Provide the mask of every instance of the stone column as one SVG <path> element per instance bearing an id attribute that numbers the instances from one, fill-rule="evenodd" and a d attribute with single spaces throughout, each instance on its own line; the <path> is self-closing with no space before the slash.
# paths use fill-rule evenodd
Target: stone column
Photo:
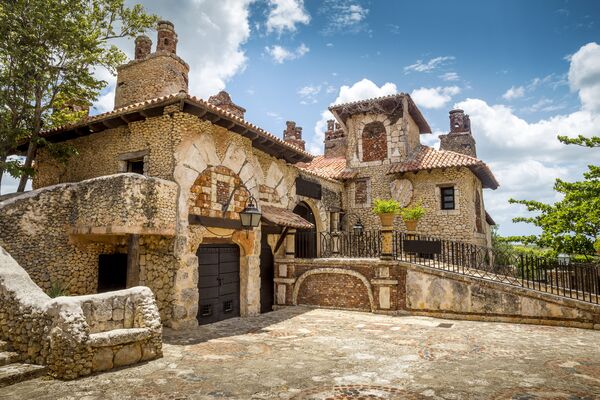
<path id="1" fill-rule="evenodd" d="M 127 268 L 126 287 L 128 288 L 140 285 L 139 284 L 140 278 L 140 257 L 139 234 L 133 234 L 129 236 L 128 244 L 127 263 Z"/>
<path id="2" fill-rule="evenodd" d="M 381 241 L 382 239 L 381 248 L 381 252 L 380 259 L 385 260 L 390 260 L 394 259 L 393 248 L 393 233 L 394 229 L 392 224 L 389 226 L 381 226 Z"/>

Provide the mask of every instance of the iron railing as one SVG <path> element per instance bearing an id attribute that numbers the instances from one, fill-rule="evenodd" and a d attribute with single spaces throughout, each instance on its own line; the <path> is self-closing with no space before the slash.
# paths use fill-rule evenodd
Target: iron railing
<path id="1" fill-rule="evenodd" d="M 393 232 L 393 258 L 428 267 L 476 277 L 593 303 L 600 304 L 600 264 L 561 263 L 555 258 L 543 257 L 521 254 L 509 250 L 502 251 L 465 242 L 453 241 L 425 235 L 409 234 L 402 232 Z M 376 258 L 381 255 L 381 231 L 366 231 L 361 234 L 344 232 L 320 233 L 320 252 L 315 256 L 322 257 Z"/>

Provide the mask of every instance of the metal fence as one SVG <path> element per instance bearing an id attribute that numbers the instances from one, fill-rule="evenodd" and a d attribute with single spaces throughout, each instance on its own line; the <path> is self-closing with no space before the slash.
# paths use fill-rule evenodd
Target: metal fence
<path id="1" fill-rule="evenodd" d="M 560 263 L 558 259 L 521 254 L 511 251 L 503 251 L 459 241 L 453 241 L 425 235 L 410 234 L 403 232 L 394 232 L 393 255 L 396 259 L 424 266 L 485 279 L 593 303 L 600 304 L 600 264 Z M 366 231 L 360 234 L 346 232 L 320 233 L 320 253 L 314 256 L 323 257 L 375 258 L 381 255 L 381 231 Z"/>

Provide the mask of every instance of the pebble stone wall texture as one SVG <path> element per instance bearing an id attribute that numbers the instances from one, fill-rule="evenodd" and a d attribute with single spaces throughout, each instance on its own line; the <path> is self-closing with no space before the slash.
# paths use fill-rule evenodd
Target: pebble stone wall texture
<path id="1" fill-rule="evenodd" d="M 413 193 L 409 206 L 421 203 L 427 212 L 417 225 L 417 233 L 464 241 L 482 245 L 488 245 L 490 227 L 485 223 L 481 233 L 477 233 L 475 198 L 477 192 L 481 193 L 481 183 L 471 171 L 466 168 L 437 169 L 415 173 L 387 175 L 391 161 L 409 158 L 418 144 L 419 134 L 416 125 L 410 116 L 406 115 L 394 124 L 382 115 L 359 114 L 348 119 L 348 151 L 347 156 L 358 173 L 355 178 L 346 182 L 343 205 L 351 214 L 347 220 L 350 227 L 359 217 L 367 229 L 380 226 L 379 218 L 371 212 L 373 201 L 378 198 L 387 199 L 392 197 L 391 186 L 396 179 L 407 179 L 413 184 Z M 368 127 L 375 120 L 381 122 L 388 131 L 388 158 L 377 161 L 363 162 L 361 131 L 364 127 Z M 455 185 L 457 206 L 456 210 L 441 210 L 439 187 Z M 401 218 L 396 218 L 395 226 L 398 230 L 407 231 Z M 485 221 L 483 203 L 479 210 L 481 220 Z"/>
<path id="2" fill-rule="evenodd" d="M 156 274 L 156 279 L 147 280 L 149 286 L 158 289 L 169 275 L 170 256 L 159 250 L 153 243 L 167 240 L 160 235 L 173 236 L 175 231 L 175 203 L 177 188 L 173 182 L 131 174 L 120 174 L 88 180 L 77 184 L 62 184 L 45 188 L 0 202 L 0 243 L 27 271 L 35 282 L 44 290 L 48 290 L 54 284 L 62 284 L 70 295 L 94 294 L 97 289 L 98 254 L 127 253 L 127 234 L 141 234 L 145 257 L 151 261 L 147 274 L 152 274 L 153 268 L 165 269 L 165 274 Z M 171 293 L 170 289 L 164 292 L 156 290 L 160 306 L 168 311 Z"/>
<path id="3" fill-rule="evenodd" d="M 153 294 L 148 288 L 139 287 L 105 294 L 76 297 L 62 297 L 51 299 L 34 283 L 26 272 L 4 249 L 0 247 L 0 327 L 0 339 L 7 342 L 11 350 L 18 353 L 22 362 L 47 365 L 52 376 L 65 379 L 72 379 L 92 373 L 156 358 L 162 356 L 162 327 Z"/>
<path id="4" fill-rule="evenodd" d="M 385 261 L 374 259 L 329 259 L 307 260 L 277 258 L 275 264 L 277 305 L 308 305 L 328 308 L 369 310 L 368 298 L 371 298 L 371 312 L 380 313 L 429 315 L 446 318 L 568 326 L 600 330 L 600 306 L 508 285 L 396 261 Z"/>

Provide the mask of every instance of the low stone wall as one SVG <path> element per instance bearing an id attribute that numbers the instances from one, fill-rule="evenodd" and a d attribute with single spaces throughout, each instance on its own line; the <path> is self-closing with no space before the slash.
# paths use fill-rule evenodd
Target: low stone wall
<path id="1" fill-rule="evenodd" d="M 0 247 L 0 339 L 7 342 L 11 350 L 19 353 L 21 361 L 48 366 L 51 375 L 58 378 L 71 379 L 92 373 L 156 358 L 162 356 L 162 327 L 154 296 L 149 288 L 137 287 L 120 291 L 88 296 L 50 298 L 33 282 L 29 276 L 5 250 Z"/>
<path id="2" fill-rule="evenodd" d="M 46 291 L 54 284 L 62 284 L 70 295 L 82 295 L 96 293 L 98 278 L 98 258 L 99 254 L 127 253 L 127 240 L 129 234 L 140 234 L 140 264 L 142 272 L 147 276 L 158 270 L 164 270 L 166 279 L 172 282 L 173 278 L 168 276 L 175 264 L 172 255 L 172 238 L 175 234 L 177 183 L 136 174 L 117 174 L 75 183 L 60 184 L 32 191 L 0 202 L 0 245 L 8 251 L 29 274 L 35 283 Z M 171 287 L 163 290 L 164 280 L 156 280 L 157 298 L 164 317 L 168 318 L 171 312 Z"/>
<path id="3" fill-rule="evenodd" d="M 556 325 L 596 329 L 600 329 L 600 306 L 580 301 L 478 278 L 396 261 L 385 261 L 377 259 L 306 259 L 278 258 L 275 263 L 276 306 L 307 305 L 343 309 L 352 309 L 384 313 L 428 315 L 446 318 Z"/>

